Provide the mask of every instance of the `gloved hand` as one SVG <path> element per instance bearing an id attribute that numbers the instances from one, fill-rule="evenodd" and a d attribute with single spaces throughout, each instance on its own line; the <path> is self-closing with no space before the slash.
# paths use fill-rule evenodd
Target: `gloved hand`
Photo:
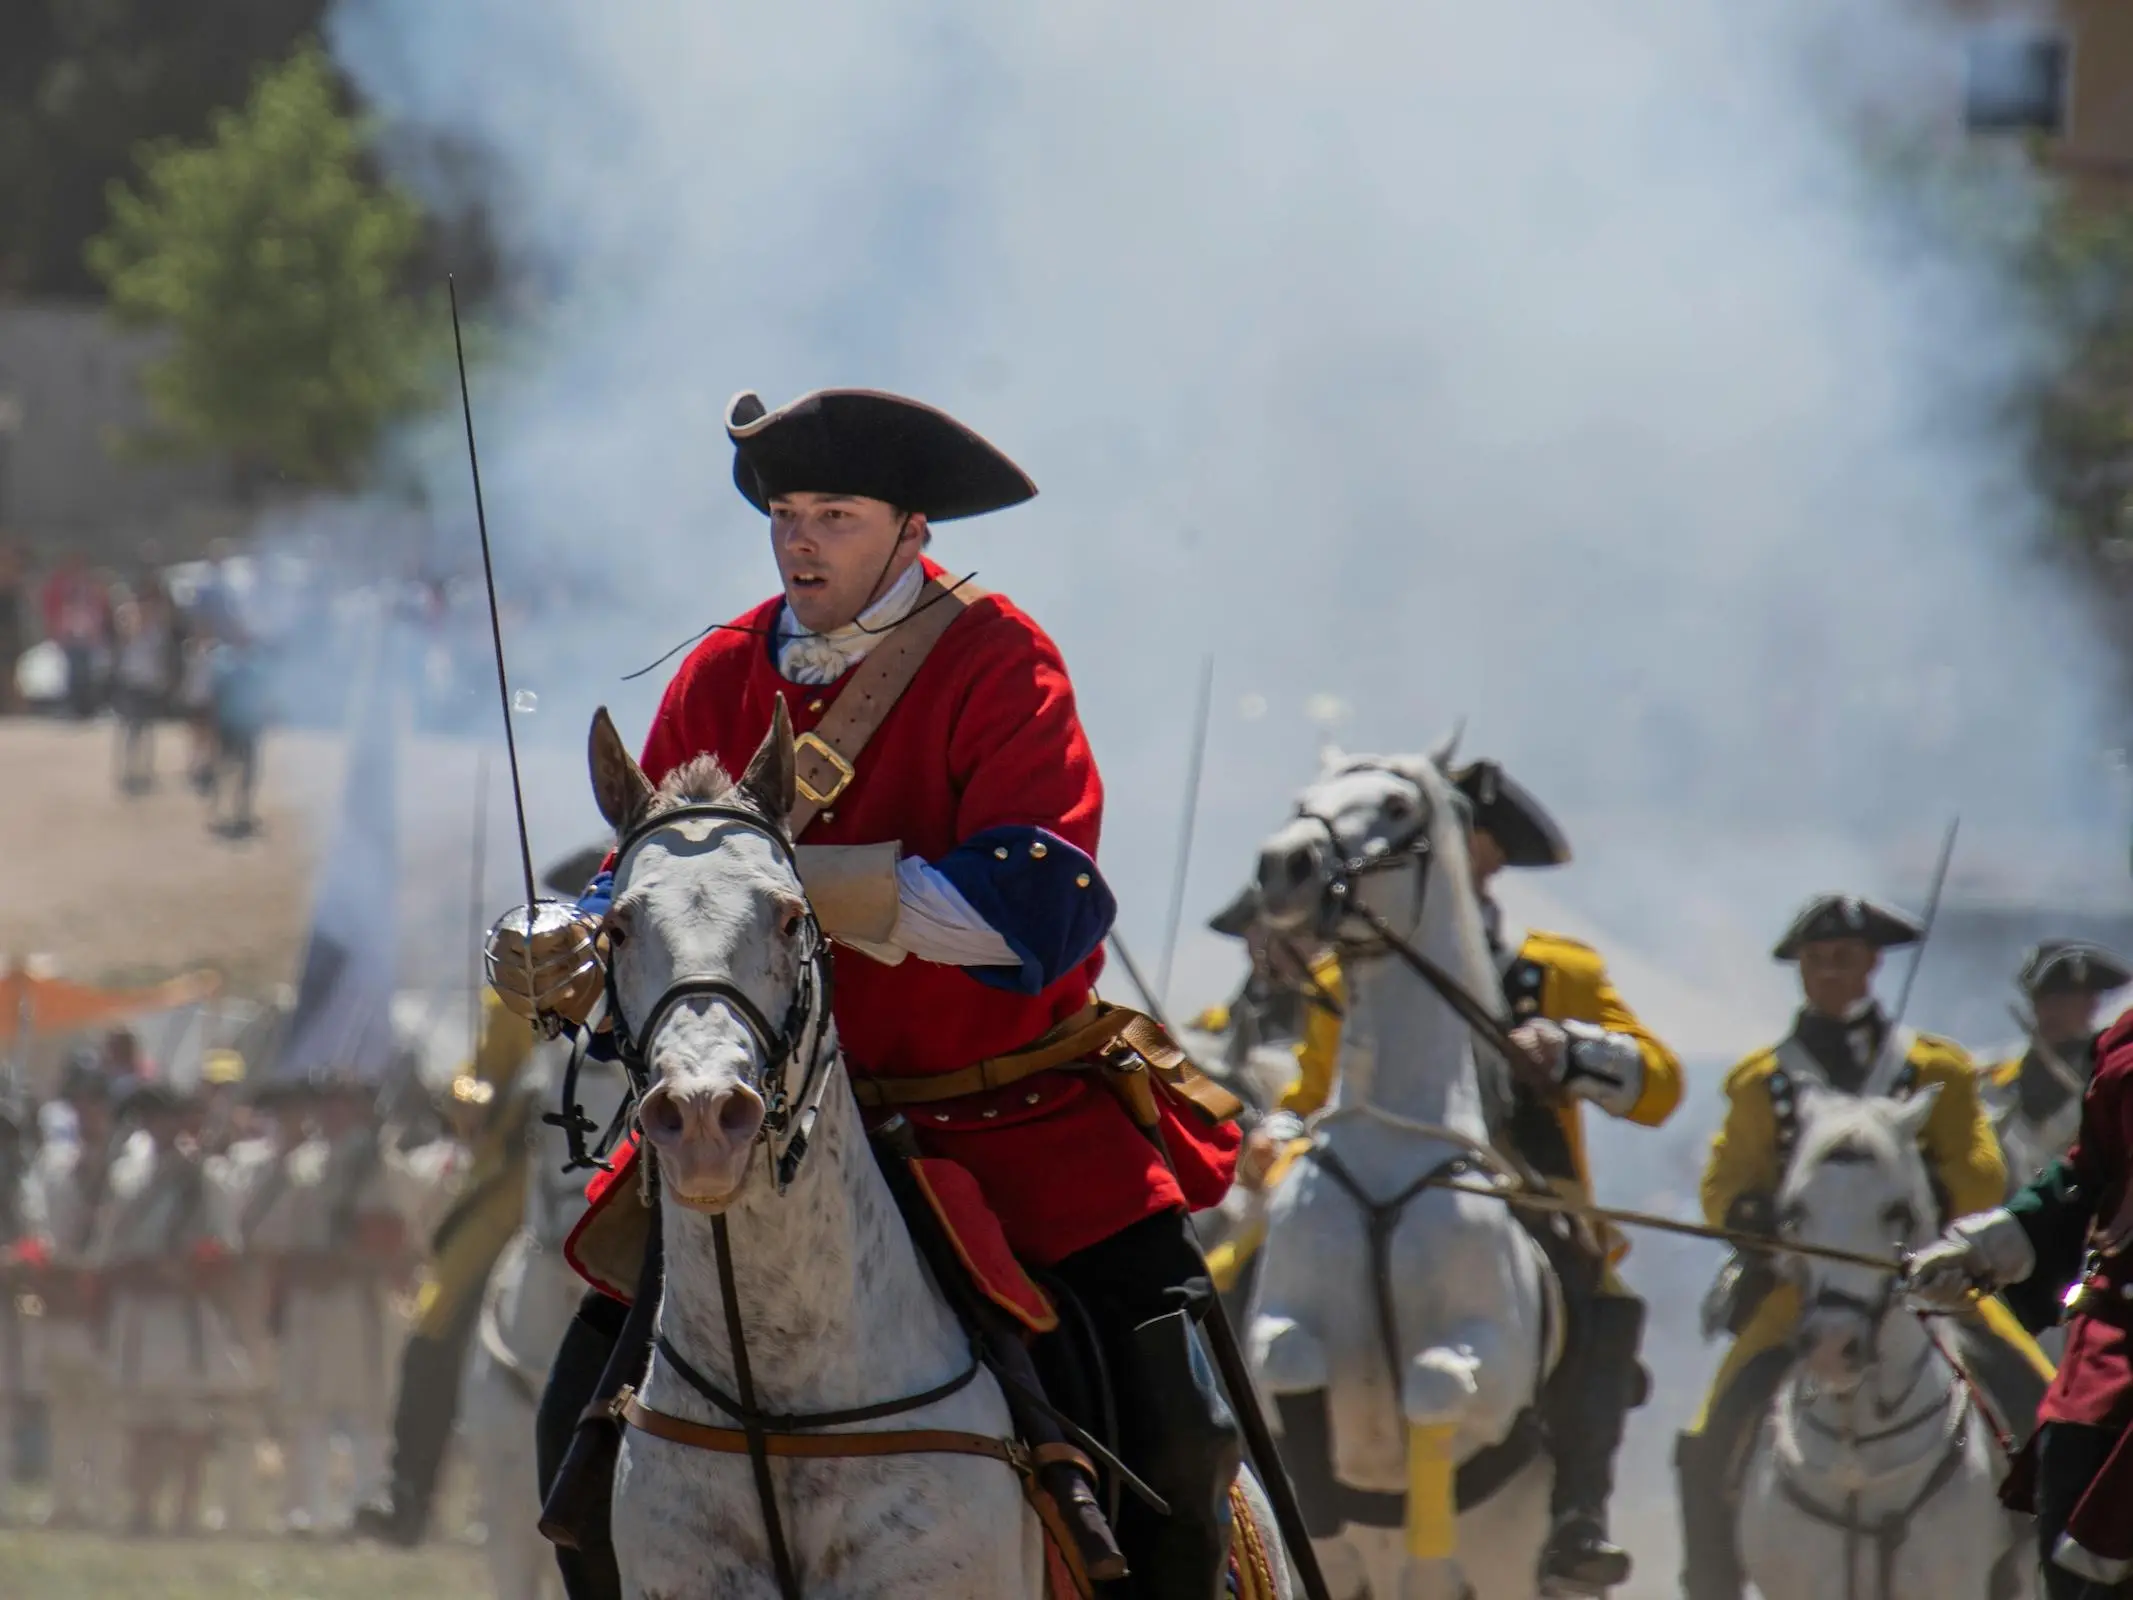
<path id="1" fill-rule="evenodd" d="M 545 899 L 507 912 L 490 927 L 483 943 L 486 978 L 507 1010 L 552 1029 L 555 1023 L 583 1024 L 600 998 L 605 984 L 605 971 L 597 943 L 599 919 L 576 906 Z"/>
<path id="2" fill-rule="evenodd" d="M 795 856 L 803 887 L 823 932 L 833 939 L 870 951 L 892 945 L 901 905 L 898 875 L 899 842 L 889 842 L 848 846 L 797 846 Z"/>
<path id="3" fill-rule="evenodd" d="M 2026 1234 L 2011 1213 L 2001 1209 L 1957 1220 L 1942 1236 L 1911 1259 L 1905 1273 L 1904 1290 L 1912 1300 L 1932 1309 L 1950 1312 L 1964 1308 L 1976 1292 L 1989 1292 L 2026 1278 L 2034 1268 L 2035 1256 Z"/>

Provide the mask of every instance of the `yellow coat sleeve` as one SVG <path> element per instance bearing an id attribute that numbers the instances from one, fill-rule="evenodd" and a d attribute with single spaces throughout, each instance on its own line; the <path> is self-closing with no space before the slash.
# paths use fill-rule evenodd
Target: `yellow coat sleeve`
<path id="1" fill-rule="evenodd" d="M 484 988 L 479 1034 L 473 1059 L 464 1070 L 467 1074 L 497 1089 L 499 1094 L 513 1083 L 531 1055 L 535 1042 L 534 1028 L 527 1020 L 509 1011 L 491 990 Z"/>
<path id="2" fill-rule="evenodd" d="M 1307 1006 L 1304 1036 L 1294 1047 L 1299 1066 L 1299 1077 L 1280 1098 L 1279 1108 L 1305 1118 L 1324 1108 L 1330 1099 L 1341 1041 L 1342 1019 L 1322 1004 L 1311 1004 Z M 1346 1006 L 1344 981 L 1337 956 L 1326 955 L 1313 964 L 1310 975 L 1319 987 L 1337 1006 Z"/>
<path id="3" fill-rule="evenodd" d="M 1777 1125 L 1766 1081 L 1775 1061 L 1773 1052 L 1764 1049 L 1739 1063 L 1725 1079 L 1726 1106 L 1721 1127 L 1713 1138 L 1701 1184 L 1701 1198 L 1706 1221 L 1713 1226 L 1724 1226 L 1731 1206 L 1742 1194 L 1775 1192 L 1780 1181 L 1777 1153 Z"/>
<path id="4" fill-rule="evenodd" d="M 1615 989 L 1601 956 L 1591 947 L 1561 935 L 1536 931 L 1527 936 L 1519 954 L 1544 966 L 1548 972 L 1542 1011 L 1549 1019 L 1583 1021 L 1636 1040 L 1645 1071 L 1639 1096 L 1625 1119 L 1647 1126 L 1663 1125 L 1680 1103 L 1683 1083 L 1679 1058 L 1640 1021 Z"/>
<path id="5" fill-rule="evenodd" d="M 2007 1192 L 2004 1160 L 1977 1088 L 1977 1070 L 1966 1052 L 1949 1040 L 1921 1034 L 1911 1056 L 1920 1088 L 1937 1083 L 1941 1091 L 1921 1137 L 1927 1157 L 1955 1217 L 1999 1207 Z"/>

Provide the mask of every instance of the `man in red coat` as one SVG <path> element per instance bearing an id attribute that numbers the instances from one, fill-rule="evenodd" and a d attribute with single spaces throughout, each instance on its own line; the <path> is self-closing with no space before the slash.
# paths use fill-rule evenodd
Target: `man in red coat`
<path id="1" fill-rule="evenodd" d="M 2133 1575 L 2133 1180 L 2133 1015 L 2108 1029 L 2094 1045 L 2096 1065 L 2085 1094 L 2078 1139 L 2071 1151 L 2000 1209 L 1960 1220 L 1911 1264 L 1910 1289 L 1927 1304 L 1956 1309 L 1976 1290 L 2005 1289 L 2007 1302 L 2033 1330 L 2066 1319 L 2066 1350 L 2039 1412 L 2028 1465 L 2011 1482 L 2010 1505 L 2035 1511 L 2047 1594 L 2054 1600 L 2094 1600 L 2126 1590 Z"/>
<path id="2" fill-rule="evenodd" d="M 678 670 L 651 725 L 640 763 L 653 783 L 702 753 L 742 771 L 784 700 L 819 807 L 798 833 L 802 877 L 835 950 L 834 1015 L 850 1072 L 892 1100 L 896 1082 L 959 1072 L 1086 1025 L 1115 905 L 1096 864 L 1103 792 L 1065 667 L 1051 639 L 1011 601 L 958 581 L 926 557 L 932 524 L 1026 501 L 1035 485 L 995 447 L 941 412 L 894 395 L 819 391 L 771 413 L 749 393 L 728 408 L 737 487 L 767 518 L 783 592 L 709 634 Z M 956 1160 L 974 1175 L 1018 1254 L 1049 1269 L 1087 1305 L 1123 1389 L 1128 1451 L 1173 1509 L 1159 1520 L 1129 1504 L 1118 1531 L 1141 1594 L 1212 1598 L 1224 1585 L 1228 1483 L 1238 1460 L 1238 1436 L 1192 1330 L 1212 1294 L 1185 1212 L 1218 1202 L 1232 1175 L 1237 1135 L 1164 1100 L 1160 1148 L 1092 1072 L 1053 1072 L 907 1110 L 924 1153 Z M 858 750 L 836 750 L 816 734 L 858 667 L 904 619 L 935 605 L 957 609 L 890 710 Z M 568 1432 L 597 1378 L 617 1319 L 595 1296 L 564 1343 L 543 1409 L 545 1425 Z M 581 904 L 604 911 L 604 874 Z"/>

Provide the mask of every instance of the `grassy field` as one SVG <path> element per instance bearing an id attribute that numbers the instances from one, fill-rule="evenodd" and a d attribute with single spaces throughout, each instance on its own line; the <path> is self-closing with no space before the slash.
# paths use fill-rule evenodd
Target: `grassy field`
<path id="1" fill-rule="evenodd" d="M 370 1546 L 298 1542 L 275 1539 L 128 1540 L 87 1534 L 0 1530 L 0 1590 L 11 1600 L 464 1600 L 488 1594 L 487 1578 L 478 1552 L 462 1545 L 433 1545 L 418 1553 L 385 1552 Z"/>

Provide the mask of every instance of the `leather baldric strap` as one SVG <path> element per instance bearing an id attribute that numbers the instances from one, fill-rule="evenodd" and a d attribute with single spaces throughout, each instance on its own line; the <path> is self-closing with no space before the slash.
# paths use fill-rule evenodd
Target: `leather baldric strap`
<path id="1" fill-rule="evenodd" d="M 999 1461 L 1024 1474 L 1054 1462 L 1068 1462 L 1095 1478 L 1095 1466 L 1078 1450 L 1064 1442 L 1029 1448 L 1016 1441 L 963 1431 L 940 1429 L 908 1429 L 887 1431 L 829 1434 L 767 1433 L 761 1443 L 769 1456 L 797 1458 L 844 1458 L 913 1454 L 958 1454 L 980 1456 Z M 745 1430 L 699 1423 L 650 1408 L 627 1389 L 612 1404 L 610 1412 L 632 1428 L 675 1444 L 722 1454 L 746 1454 L 750 1448 Z"/>
<path id="2" fill-rule="evenodd" d="M 854 1093 L 863 1106 L 874 1109 L 938 1103 L 1005 1088 L 1044 1072 L 1066 1070 L 1103 1071 L 1114 1076 L 1145 1076 L 1142 1067 L 1215 1120 L 1227 1120 L 1237 1113 L 1240 1102 L 1200 1073 L 1157 1021 L 1130 1008 L 1096 1000 L 1060 1023 L 1025 1050 L 985 1059 L 967 1067 L 943 1074 L 895 1078 L 850 1072 Z"/>
<path id="3" fill-rule="evenodd" d="M 817 726 L 795 741 L 797 798 L 787 820 L 791 837 L 797 841 L 821 810 L 834 804 L 853 780 L 858 757 L 914 679 L 935 644 L 970 605 L 988 596 L 986 591 L 967 580 L 951 587 L 929 578 L 907 616 L 871 648 Z"/>

